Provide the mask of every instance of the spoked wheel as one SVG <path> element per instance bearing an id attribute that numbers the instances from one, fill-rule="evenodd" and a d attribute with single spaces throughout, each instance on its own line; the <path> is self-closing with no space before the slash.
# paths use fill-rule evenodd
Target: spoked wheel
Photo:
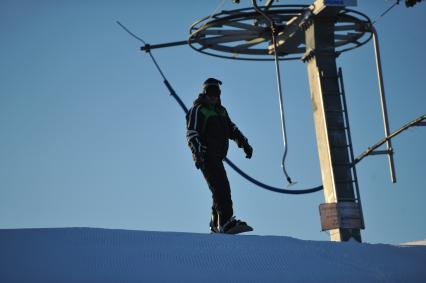
<path id="1" fill-rule="evenodd" d="M 231 59 L 263 61 L 274 60 L 273 53 L 271 27 L 259 13 L 252 8 L 246 8 L 230 11 L 223 11 L 210 17 L 206 17 L 193 24 L 190 29 L 189 45 L 196 51 L 213 56 Z M 289 39 L 287 31 L 294 21 L 299 20 L 301 26 L 308 26 L 311 18 L 307 17 L 302 21 L 300 16 L 305 15 L 309 10 L 309 6 L 303 5 L 281 5 L 270 7 L 267 13 L 273 20 L 276 25 L 276 37 L 278 44 L 277 53 L 281 60 L 292 60 L 301 59 L 305 51 L 305 38 L 303 29 L 297 29 Z M 356 11 L 345 9 L 338 14 L 335 26 L 335 44 L 336 52 L 339 53 L 359 47 L 369 41 L 372 37 L 369 27 L 371 23 L 369 18 L 365 15 Z"/>

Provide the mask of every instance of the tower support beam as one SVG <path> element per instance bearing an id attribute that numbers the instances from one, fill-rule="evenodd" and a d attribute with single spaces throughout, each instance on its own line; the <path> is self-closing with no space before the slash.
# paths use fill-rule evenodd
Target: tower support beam
<path id="1" fill-rule="evenodd" d="M 304 59 L 307 65 L 317 142 L 325 199 L 326 204 L 336 204 L 344 202 L 350 205 L 353 204 L 352 209 L 357 209 L 356 202 L 357 201 L 354 189 L 354 182 L 351 170 L 351 159 L 348 151 L 349 145 L 345 124 L 344 109 L 340 92 L 336 60 L 337 56 L 334 45 L 334 34 L 335 16 L 340 9 L 336 7 L 328 7 L 312 18 L 312 24 L 305 30 L 306 44 L 306 52 Z M 346 241 L 353 239 L 361 242 L 360 227 L 351 226 L 349 220 L 349 225 L 339 225 L 330 231 L 331 240 L 338 241 Z M 344 214 L 344 210 L 336 211 L 337 215 Z M 336 209 L 346 206 L 335 205 Z"/>

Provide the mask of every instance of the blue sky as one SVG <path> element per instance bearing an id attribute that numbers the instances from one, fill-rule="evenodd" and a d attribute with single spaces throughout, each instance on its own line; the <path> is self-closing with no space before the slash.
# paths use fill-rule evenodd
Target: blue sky
<path id="1" fill-rule="evenodd" d="M 151 61 L 145 53 L 139 51 L 140 43 L 126 34 L 114 21 L 119 20 L 151 44 L 187 39 L 190 25 L 198 19 L 209 15 L 221 1 L 1 1 L 0 6 L 0 29 L 2 38 L 0 56 L 0 228 L 63 227 L 80 226 L 162 231 L 207 232 L 211 202 L 210 193 L 199 171 L 195 169 L 185 137 L 185 124 L 183 112 L 169 95 Z M 242 151 L 232 143 L 228 157 L 250 174 L 271 185 L 286 186 L 280 166 L 283 149 L 281 139 L 278 100 L 276 95 L 274 67 L 272 62 L 245 62 L 215 58 L 198 53 L 186 46 L 153 51 L 181 99 L 189 106 L 200 91 L 202 82 L 208 77 L 217 77 L 223 81 L 222 100 L 233 120 L 248 138 L 254 149 L 252 160 L 245 159 Z M 365 242 L 399 243 L 426 238 L 425 206 L 426 188 L 424 169 L 426 128 L 415 127 L 393 139 L 398 183 L 391 184 L 386 156 L 367 157 L 357 167 L 366 227 L 362 234 Z M 376 24 L 380 39 L 391 132 L 426 112 L 424 89 L 425 39 L 420 30 L 426 23 L 424 4 L 408 9 L 401 3 Z M 324 200 L 322 192 L 306 195 L 283 195 L 262 190 L 249 183 L 227 167 L 232 190 L 236 216 L 250 223 L 258 235 L 282 235 L 313 240 L 329 240 L 328 234 L 321 231 L 318 207 Z M 320 185 L 321 180 L 306 69 L 306 65 L 298 60 L 281 64 L 289 149 L 286 167 L 292 178 L 298 182 L 294 190 Z M 380 108 L 372 42 L 340 56 L 337 64 L 343 68 L 355 156 L 384 137 Z M 360 0 L 356 9 L 374 19 L 394 2 Z M 228 0 L 223 9 L 235 9 L 249 6 L 249 1 L 244 1 L 238 6 Z M 308 5 L 311 1 L 297 1 Z"/>

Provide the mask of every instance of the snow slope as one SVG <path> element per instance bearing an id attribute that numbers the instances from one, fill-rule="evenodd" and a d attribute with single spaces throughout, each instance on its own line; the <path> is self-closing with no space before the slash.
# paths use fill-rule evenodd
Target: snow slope
<path id="1" fill-rule="evenodd" d="M 305 241 L 287 237 L 243 235 L 234 236 L 165 232 L 155 232 L 85 228 L 65 228 L 61 229 L 12 229 L 0 230 L 0 282 L 172 282 L 326 282 L 406 282 L 426 282 L 426 246 L 396 246 L 380 244 L 339 243 L 311 241 Z"/>
<path id="2" fill-rule="evenodd" d="M 421 245 L 426 246 L 426 239 L 418 241 L 404 243 L 400 244 L 403 245 L 416 246 Z"/>

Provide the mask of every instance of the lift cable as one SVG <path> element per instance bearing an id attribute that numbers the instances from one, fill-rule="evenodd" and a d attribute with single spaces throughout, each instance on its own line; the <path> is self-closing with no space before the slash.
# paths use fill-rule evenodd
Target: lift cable
<path id="1" fill-rule="evenodd" d="M 215 9 L 210 15 L 208 18 L 209 19 L 211 19 L 215 14 L 221 10 L 228 0 L 222 0 L 221 4 L 220 2 L 219 4 Z"/>
<path id="2" fill-rule="evenodd" d="M 396 2 L 388 8 L 373 21 L 372 24 L 373 25 L 383 18 L 386 14 L 392 10 L 395 6 L 399 4 L 400 0 L 396 0 Z"/>
<path id="3" fill-rule="evenodd" d="M 225 157 L 224 161 L 234 170 L 241 176 L 250 182 L 266 190 L 279 193 L 286 194 L 305 194 L 317 192 L 323 190 L 323 185 L 319 186 L 308 189 L 298 190 L 289 190 L 284 188 L 280 188 L 268 185 L 263 183 L 259 181 L 247 174 L 243 171 L 229 159 Z M 188 109 L 173 88 L 162 71 L 160 67 L 151 52 L 150 48 L 147 48 L 146 51 L 150 56 L 156 67 L 163 79 L 163 82 L 169 91 L 171 96 L 177 101 L 179 105 L 185 113 L 188 113 Z M 149 46 L 143 39 L 137 36 L 122 24 L 118 21 L 116 21 L 118 25 L 122 28 L 129 34 L 136 39 L 142 42 L 144 45 Z"/>

